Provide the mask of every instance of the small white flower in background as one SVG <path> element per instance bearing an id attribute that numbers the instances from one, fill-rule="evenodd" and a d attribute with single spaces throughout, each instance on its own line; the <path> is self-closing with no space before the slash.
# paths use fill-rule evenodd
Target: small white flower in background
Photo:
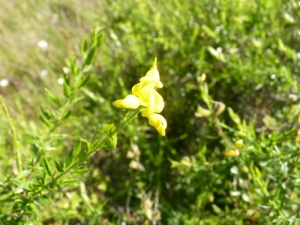
<path id="1" fill-rule="evenodd" d="M 7 79 L 2 79 L 0 82 L 0 86 L 4 87 L 8 85 L 9 84 L 9 80 Z"/>
<path id="2" fill-rule="evenodd" d="M 62 85 L 64 83 L 64 79 L 61 77 L 60 77 L 57 82 L 59 82 L 57 83 Z"/>
<path id="3" fill-rule="evenodd" d="M 48 71 L 45 69 L 41 71 L 40 75 L 43 77 L 47 76 L 48 75 Z"/>
<path id="4" fill-rule="evenodd" d="M 63 70 L 65 74 L 67 74 L 71 71 L 70 68 L 66 67 L 63 67 Z"/>
<path id="5" fill-rule="evenodd" d="M 40 49 L 45 50 L 48 48 L 48 43 L 46 41 L 42 40 L 37 43 L 37 44 Z"/>

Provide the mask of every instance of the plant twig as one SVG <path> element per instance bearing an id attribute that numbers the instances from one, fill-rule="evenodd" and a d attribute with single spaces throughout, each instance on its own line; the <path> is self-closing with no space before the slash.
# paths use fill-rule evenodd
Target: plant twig
<path id="1" fill-rule="evenodd" d="M 220 123 L 216 115 L 214 118 L 214 121 L 219 134 L 224 141 L 227 148 L 229 149 L 233 148 L 232 147 L 222 128 L 220 125 Z"/>
<path id="2" fill-rule="evenodd" d="M 99 148 L 103 147 L 108 140 L 122 129 L 128 125 L 131 121 L 135 119 L 138 114 L 140 113 L 143 108 L 141 105 L 139 108 L 129 114 L 123 122 L 119 124 L 115 130 L 109 134 L 106 134 L 101 141 L 94 146 L 93 146 L 91 151 L 87 153 L 87 158 L 88 158 L 93 155 L 93 154 L 99 150 Z M 45 186 L 56 183 L 58 180 L 67 174 L 78 166 L 83 163 L 81 160 L 77 160 L 76 162 L 69 166 L 66 170 L 62 172 L 58 175 L 47 182 Z"/>
<path id="3" fill-rule="evenodd" d="M 7 108 L 3 100 L 2 96 L 0 96 L 0 103 L 2 107 L 8 121 L 9 126 L 11 131 L 13 142 L 13 146 L 15 153 L 16 151 L 17 162 L 17 166 L 18 170 L 17 173 L 20 173 L 22 170 L 22 164 L 21 157 L 19 149 L 19 144 L 15 130 L 13 123 L 13 122 L 10 116 Z"/>

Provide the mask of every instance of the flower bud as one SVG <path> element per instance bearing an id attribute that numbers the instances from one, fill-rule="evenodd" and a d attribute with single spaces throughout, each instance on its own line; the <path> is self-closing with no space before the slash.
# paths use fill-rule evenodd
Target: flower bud
<path id="1" fill-rule="evenodd" d="M 235 142 L 235 146 L 239 149 L 241 149 L 244 145 L 243 141 L 244 140 L 240 139 Z"/>
<path id="2" fill-rule="evenodd" d="M 216 103 L 215 114 L 217 116 L 224 112 L 224 111 L 226 107 L 226 105 L 224 103 L 220 102 L 214 102 Z"/>
<path id="3" fill-rule="evenodd" d="M 135 154 L 131 151 L 129 150 L 126 155 L 126 157 L 130 159 L 135 157 Z"/>
<path id="4" fill-rule="evenodd" d="M 198 77 L 197 76 L 197 81 L 200 83 L 204 83 L 204 82 L 206 79 L 206 75 L 207 74 L 203 73 Z"/>
<path id="5" fill-rule="evenodd" d="M 211 116 L 211 112 L 207 109 L 202 108 L 199 104 L 198 106 L 197 111 L 195 114 L 196 117 L 207 117 Z"/>

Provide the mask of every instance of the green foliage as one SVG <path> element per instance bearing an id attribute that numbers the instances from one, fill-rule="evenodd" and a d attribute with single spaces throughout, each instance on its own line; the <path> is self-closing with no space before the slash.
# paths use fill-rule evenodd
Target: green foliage
<path id="1" fill-rule="evenodd" d="M 299 23 L 300 4 L 296 1 L 268 1 L 258 0 L 236 1 L 229 0 L 149 1 L 140 0 L 88 1 L 83 4 L 79 1 L 30 1 L 20 4 L 16 1 L 4 3 L 0 10 L 0 95 L 0 124 L 0 221 L 5 224 L 200 224 L 300 224 L 299 207 L 299 150 L 300 134 L 298 130 L 300 110 L 299 99 Z M 141 109 L 129 112 L 113 108 L 112 102 L 129 94 L 131 88 L 148 69 L 154 57 L 158 57 L 158 68 L 164 88 L 160 93 L 164 97 L 165 107 L 162 114 L 169 122 L 165 137 L 160 137 L 144 118 L 134 120 Z M 6 78 L 10 83 L 4 86 Z"/>

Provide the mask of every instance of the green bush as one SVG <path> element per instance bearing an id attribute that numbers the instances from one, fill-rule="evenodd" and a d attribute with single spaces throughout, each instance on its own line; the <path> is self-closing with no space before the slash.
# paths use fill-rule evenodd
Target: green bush
<path id="1" fill-rule="evenodd" d="M 300 4 L 296 1 L 264 1 L 260 0 L 236 1 L 229 0 L 135 1 L 108 0 L 99 2 L 93 1 L 84 4 L 79 1 L 50 2 L 4 3 L 0 13 L 0 62 L 2 66 L 0 76 L 0 92 L 3 96 L 0 136 L 0 221 L 4 224 L 226 224 L 299 224 L 299 147 L 300 135 L 298 131 L 300 110 L 299 97 L 299 26 Z M 160 136 L 154 128 L 141 116 L 116 133 L 114 126 L 126 121 L 126 111 L 115 108 L 111 103 L 130 94 L 131 89 L 148 70 L 154 58 L 158 57 L 158 68 L 164 88 L 158 90 L 164 99 L 165 105 L 162 115 L 166 118 L 168 124 L 165 137 Z M 37 47 L 41 40 L 48 42 L 47 48 Z M 4 86 L 6 78 L 10 83 Z"/>

